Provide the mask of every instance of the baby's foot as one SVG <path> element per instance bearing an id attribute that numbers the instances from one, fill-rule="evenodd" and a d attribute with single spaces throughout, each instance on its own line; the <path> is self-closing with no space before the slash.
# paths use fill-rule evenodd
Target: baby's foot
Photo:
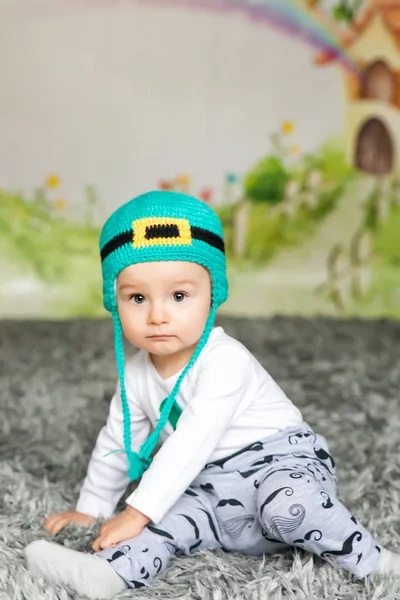
<path id="1" fill-rule="evenodd" d="M 57 544 L 42 540 L 38 540 L 28 545 L 24 550 L 29 570 L 34 574 L 42 576 L 57 584 L 63 584 L 72 588 L 81 595 L 98 600 L 108 600 L 113 598 L 128 587 L 122 578 L 115 572 L 106 559 L 96 555 L 76 551 Z"/>
<path id="2" fill-rule="evenodd" d="M 400 577 L 400 555 L 390 551 L 384 548 L 382 548 L 378 564 L 371 574 L 372 575 L 389 575 L 396 576 Z"/>

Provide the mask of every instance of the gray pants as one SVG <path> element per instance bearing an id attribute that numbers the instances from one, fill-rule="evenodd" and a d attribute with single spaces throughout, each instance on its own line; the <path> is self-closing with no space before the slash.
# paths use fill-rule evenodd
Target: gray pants
<path id="1" fill-rule="evenodd" d="M 150 522 L 140 535 L 97 553 L 101 557 L 105 558 L 131 588 L 143 587 L 155 576 L 163 571 L 175 556 L 188 555 L 205 548 L 221 548 L 227 551 L 236 551 L 251 555 L 273 554 L 293 545 L 334 562 L 359 578 L 369 575 L 377 564 L 381 550 L 372 536 L 336 497 L 335 465 L 324 437 L 315 434 L 306 423 L 298 428 L 285 430 L 262 441 L 258 441 L 226 458 L 207 464 L 191 485 L 157 526 Z"/>

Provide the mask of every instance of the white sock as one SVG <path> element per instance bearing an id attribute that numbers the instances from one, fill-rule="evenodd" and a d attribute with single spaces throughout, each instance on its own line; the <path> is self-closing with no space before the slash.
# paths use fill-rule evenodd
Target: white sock
<path id="1" fill-rule="evenodd" d="M 28 545 L 24 551 L 29 570 L 36 575 L 42 576 L 57 584 L 63 584 L 72 588 L 78 593 L 97 600 L 109 600 L 128 588 L 123 579 L 116 573 L 107 560 L 98 556 L 69 549 L 61 545 L 43 540 L 38 540 Z"/>
<path id="2" fill-rule="evenodd" d="M 382 548 L 378 564 L 371 574 L 372 575 L 392 575 L 400 577 L 400 555 L 390 551 L 384 548 Z"/>

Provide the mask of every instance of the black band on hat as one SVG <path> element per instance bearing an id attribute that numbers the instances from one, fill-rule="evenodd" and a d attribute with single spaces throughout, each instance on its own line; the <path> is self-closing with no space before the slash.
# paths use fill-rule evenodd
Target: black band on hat
<path id="1" fill-rule="evenodd" d="M 146 227 L 146 232 L 144 236 L 145 239 L 164 238 L 177 238 L 180 236 L 180 232 L 178 226 L 174 224 L 169 225 L 161 224 L 157 224 Z"/>
<path id="2" fill-rule="evenodd" d="M 194 226 L 191 226 L 191 234 L 194 239 L 197 239 L 205 242 L 219 250 L 223 253 L 225 253 L 225 247 L 223 238 L 214 233 L 202 228 Z"/>
<path id="3" fill-rule="evenodd" d="M 190 229 L 192 238 L 200 240 L 225 253 L 225 248 L 224 241 L 219 235 L 199 227 L 191 226 Z M 100 251 L 101 259 L 103 262 L 106 257 L 119 247 L 132 242 L 134 233 L 132 228 L 128 231 L 118 234 L 108 242 L 105 245 Z M 179 228 L 175 225 L 153 225 L 147 229 L 145 239 L 162 238 L 170 238 L 179 237 Z"/>

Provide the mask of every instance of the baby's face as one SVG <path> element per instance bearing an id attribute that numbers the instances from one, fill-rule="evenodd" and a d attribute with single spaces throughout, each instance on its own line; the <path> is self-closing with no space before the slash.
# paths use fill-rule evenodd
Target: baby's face
<path id="1" fill-rule="evenodd" d="M 135 347 L 147 350 L 153 355 L 164 356 L 179 352 L 197 343 L 203 332 L 210 311 L 211 297 L 211 280 L 208 270 L 196 263 L 176 261 L 162 261 L 135 264 L 127 267 L 118 275 L 116 289 L 118 309 L 123 331 L 126 337 Z"/>

